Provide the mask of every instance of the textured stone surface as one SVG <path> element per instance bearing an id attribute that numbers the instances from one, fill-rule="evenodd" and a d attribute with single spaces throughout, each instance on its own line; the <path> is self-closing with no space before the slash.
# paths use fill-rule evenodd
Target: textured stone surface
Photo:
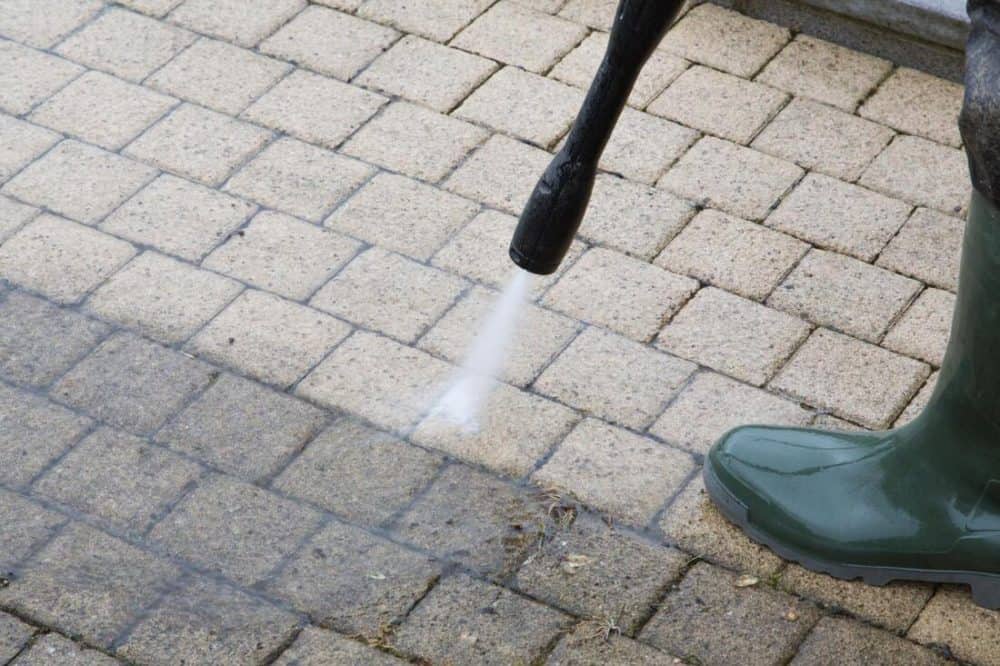
<path id="1" fill-rule="evenodd" d="M 913 136 L 899 136 L 887 147 L 863 173 L 859 182 L 865 186 L 917 205 L 927 206 L 948 214 L 960 216 L 965 213 L 971 191 L 966 157 L 962 151 L 944 146 Z"/>
<path id="2" fill-rule="evenodd" d="M 136 662 L 183 663 L 248 663 L 260 661 L 276 650 L 291 636 L 299 621 L 296 615 L 243 593 L 206 579 L 197 578 L 186 582 L 170 592 L 130 633 L 127 639 L 117 650 L 121 655 Z M 172 637 L 183 634 L 185 641 L 176 641 Z"/>
<path id="3" fill-rule="evenodd" d="M 218 186 L 237 168 L 266 145 L 272 136 L 268 131 L 208 109 L 184 103 L 128 146 L 124 152 L 130 156 L 176 174 L 200 181 L 209 186 Z"/>
<path id="4" fill-rule="evenodd" d="M 38 214 L 38 210 L 31 206 L 17 202 L 10 198 L 0 195 L 0 244 Z"/>
<path id="5" fill-rule="evenodd" d="M 924 364 L 838 333 L 819 328 L 806 342 L 772 382 L 774 388 L 820 409 L 831 411 L 834 415 L 854 421 L 872 428 L 884 428 L 893 420 L 923 383 L 929 373 L 929 368 Z"/>
<path id="6" fill-rule="evenodd" d="M 367 533 L 357 528 L 332 522 L 310 539 L 283 568 L 279 575 L 267 585 L 268 591 L 315 618 L 320 623 L 346 633 L 372 639 L 381 635 L 385 626 L 403 616 L 414 603 L 421 598 L 439 574 L 439 565 L 433 559 Z"/>
<path id="7" fill-rule="evenodd" d="M 243 286 L 232 280 L 209 271 L 198 269 L 172 258 L 153 252 L 145 252 L 133 260 L 103 284 L 87 301 L 86 307 L 104 319 L 118 323 L 164 343 L 178 343 L 189 338 L 242 291 Z"/>
<path id="8" fill-rule="evenodd" d="M 365 664 L 373 666 L 401 666 L 405 662 L 387 653 L 380 652 L 360 642 L 346 638 L 336 633 L 312 627 L 308 627 L 301 632 L 296 640 L 281 656 L 275 663 L 278 666 L 348 666 L 352 664 Z"/>
<path id="9" fill-rule="evenodd" d="M 795 98 L 754 139 L 752 146 L 766 153 L 794 162 L 803 167 L 849 181 L 855 181 L 895 135 L 888 128 L 812 101 Z"/>
<path id="10" fill-rule="evenodd" d="M 849 111 L 854 110 L 860 101 L 868 95 L 891 70 L 892 64 L 887 61 L 803 34 L 792 41 L 765 67 L 756 80 L 786 91 Z"/>
<path id="11" fill-rule="evenodd" d="M 588 34 L 584 27 L 561 18 L 549 16 L 521 4 L 506 0 L 502 0 L 484 13 L 453 40 L 451 44 L 464 50 L 471 51 L 492 59 L 539 73 L 546 71 L 562 56 L 579 43 Z"/>
<path id="12" fill-rule="evenodd" d="M 392 643 L 397 649 L 437 662 L 492 664 L 528 663 L 541 657 L 547 645 L 570 625 L 570 619 L 559 612 L 495 586 L 461 575 L 454 575 L 442 580 L 408 617 L 393 636 Z"/>
<path id="13" fill-rule="evenodd" d="M 150 532 L 149 538 L 170 553 L 211 571 L 248 586 L 266 579 L 275 567 L 296 549 L 300 541 L 319 526 L 320 514 L 314 510 L 297 504 L 258 487 L 223 476 L 216 476 L 202 481 L 196 489 L 189 493 Z"/>
<path id="14" fill-rule="evenodd" d="M 673 122 L 626 107 L 619 119 L 599 163 L 600 168 L 640 182 L 652 185 L 662 175 L 666 168 L 679 158 L 699 136 L 698 132 Z"/>
<path id="15" fill-rule="evenodd" d="M 656 351 L 626 338 L 595 328 L 588 328 L 575 339 L 542 374 L 535 383 L 535 390 L 590 414 L 639 430 L 646 428 L 696 369 L 693 364 Z"/>
<path id="16" fill-rule="evenodd" d="M 36 108 L 29 117 L 34 122 L 110 150 L 120 149 L 162 116 L 178 102 L 174 99 L 100 72 L 89 71 L 75 80 Z"/>
<path id="17" fill-rule="evenodd" d="M 662 116 L 708 133 L 742 144 L 748 143 L 785 103 L 787 95 L 777 90 L 702 66 L 695 66 L 688 69 L 677 78 L 666 91 L 654 100 L 648 107 L 650 113 Z"/>
<path id="18" fill-rule="evenodd" d="M 596 623 L 578 625 L 573 633 L 560 640 L 546 662 L 552 666 L 569 666 L 579 664 L 629 664 L 645 666 L 658 666 L 674 663 L 674 658 L 647 645 L 623 636 L 612 633 L 608 639 L 604 638 L 605 626 Z"/>
<path id="19" fill-rule="evenodd" d="M 687 476 L 693 469 L 693 462 L 688 455 L 622 429 L 588 418 L 577 426 L 545 464 L 531 478 L 540 485 L 567 491 L 586 504 L 632 524 L 645 525 L 668 498 L 680 489 Z M 591 472 L 597 469 L 602 470 L 598 476 Z"/>
<path id="20" fill-rule="evenodd" d="M 474 19 L 490 5 L 490 0 L 428 0 L 418 3 L 401 3 L 396 0 L 367 0 L 359 9 L 359 14 L 367 18 L 391 25 L 400 30 L 420 35 L 439 42 L 447 41 Z"/>
<path id="21" fill-rule="evenodd" d="M 781 588 L 830 607 L 847 611 L 858 617 L 896 632 L 905 631 L 914 621 L 933 593 L 933 588 L 930 584 L 894 582 L 882 587 L 869 586 L 858 580 L 850 581 L 839 580 L 823 574 L 808 571 L 797 565 L 791 565 L 783 573 L 779 584 Z"/>
<path id="22" fill-rule="evenodd" d="M 33 484 L 33 492 L 88 515 L 94 516 L 124 532 L 141 535 L 200 475 L 202 470 L 198 465 L 161 449 L 156 448 L 133 436 L 102 427 L 77 445 L 54 467 Z"/>
<path id="23" fill-rule="evenodd" d="M 767 576 L 775 574 L 784 563 L 772 551 L 750 540 L 741 530 L 725 519 L 717 509 L 707 493 L 699 470 L 698 474 L 693 478 L 667 509 L 659 523 L 668 543 L 673 544 L 698 557 L 738 571 Z"/>
<path id="24" fill-rule="evenodd" d="M 712 137 L 704 137 L 690 150 L 659 180 L 658 185 L 692 201 L 719 208 L 726 212 L 747 219 L 756 220 L 763 219 L 780 198 L 802 175 L 802 170 L 792 163 Z"/>
<path id="25" fill-rule="evenodd" d="M 913 277 L 934 286 L 953 291 L 957 290 L 962 241 L 965 225 L 963 220 L 941 214 L 925 208 L 918 208 L 880 255 L 877 264 L 882 267 Z"/>
<path id="26" fill-rule="evenodd" d="M 13 616 L 6 614 L 0 614 L 0 658 L 8 662 L 13 660 L 27 643 L 36 630 L 33 626 L 24 623 Z"/>
<path id="27" fill-rule="evenodd" d="M 813 249 L 785 279 L 767 301 L 768 305 L 813 322 L 854 336 L 870 342 L 877 342 L 891 324 L 919 292 L 920 286 L 917 282 L 839 254 Z"/>
<path id="28" fill-rule="evenodd" d="M 290 138 L 283 138 L 270 145 L 226 182 L 225 190 L 313 222 L 320 222 L 336 204 L 366 181 L 373 173 L 372 168 L 357 161 Z"/>
<path id="29" fill-rule="evenodd" d="M 376 247 L 368 250 L 356 258 L 332 280 L 316 293 L 310 302 L 312 306 L 344 318 L 351 322 L 380 332 L 410 344 L 447 310 L 459 295 L 465 284 L 463 280 Z"/>
<path id="30" fill-rule="evenodd" d="M 600 32 L 593 32 L 576 48 L 562 59 L 550 72 L 550 76 L 564 82 L 577 87 L 587 89 L 597 71 L 608 45 L 608 34 Z M 643 67 L 627 103 L 636 108 L 644 108 L 689 66 L 683 59 L 663 51 L 655 51 Z"/>
<path id="31" fill-rule="evenodd" d="M 751 299 L 761 300 L 767 297 L 779 282 L 805 254 L 809 245 L 783 234 L 773 232 L 758 225 L 711 210 L 706 210 L 698 214 L 667 246 L 656 259 L 656 264 L 676 273 L 688 275 L 708 284 L 725 289 Z"/>
<path id="32" fill-rule="evenodd" d="M 923 649 L 890 633 L 862 625 L 845 618 L 822 618 L 810 634 L 791 663 L 795 666 L 816 666 L 834 661 L 845 666 L 862 666 L 873 663 L 903 666 L 941 666 L 948 662 L 929 650 Z"/>
<path id="33" fill-rule="evenodd" d="M 231 375 L 224 375 L 156 434 L 156 439 L 172 449 L 189 455 L 227 472 L 254 481 L 273 474 L 319 431 L 329 418 L 325 412 L 305 403 L 264 388 L 257 384 Z"/>
<path id="34" fill-rule="evenodd" d="M 656 344 L 670 352 L 755 385 L 762 385 L 772 376 L 808 334 L 809 326 L 799 319 L 715 288 L 706 288 L 699 292 L 657 337 Z"/>
<path id="35" fill-rule="evenodd" d="M 403 442 L 392 436 L 372 429 L 350 419 L 342 418 L 307 444 L 305 449 L 281 474 L 273 483 L 275 489 L 292 496 L 302 498 L 359 524 L 376 526 L 383 523 L 409 504 L 434 476 L 443 461 L 439 456 Z"/>
<path id="36" fill-rule="evenodd" d="M 445 188 L 466 197 L 514 214 L 519 214 L 537 181 L 551 159 L 551 155 L 542 150 L 501 135 L 494 135 L 466 160 L 444 183 Z"/>
<path id="37" fill-rule="evenodd" d="M 0 432 L 0 453 L 11 463 L 0 470 L 0 480 L 14 487 L 25 486 L 53 460 L 75 443 L 89 428 L 91 421 L 85 417 L 78 416 L 64 408 L 23 391 L 0 385 L 0 422 L 5 426 Z"/>
<path id="38" fill-rule="evenodd" d="M 217 272 L 225 274 L 254 286 L 294 300 L 306 299 L 354 256 L 361 246 L 358 242 L 336 233 L 328 232 L 313 225 L 279 213 L 265 211 L 254 217 L 250 224 L 236 234 L 230 234 L 228 240 L 204 260 L 203 266 Z"/>
<path id="39" fill-rule="evenodd" d="M 66 520 L 63 516 L 45 509 L 36 503 L 12 492 L 0 489 L 0 536 L 3 540 L 4 547 L 0 554 L 0 571 L 7 577 L 18 570 L 18 565 L 29 558 L 35 550 L 41 547 Z M 8 630 L 5 626 L 4 615 L 0 615 L 0 657 L 6 649 L 5 635 Z"/>
<path id="40" fill-rule="evenodd" d="M 579 230 L 580 237 L 590 242 L 617 250 L 645 260 L 651 259 L 678 233 L 695 213 L 691 205 L 665 191 L 638 184 L 631 181 L 602 174 L 596 180 L 589 207 Z"/>
<path id="41" fill-rule="evenodd" d="M 4 115 L 0 115 L 0 181 L 10 178 L 60 140 L 60 135 L 45 128 Z M 0 238 L 4 234 L 0 230 Z"/>
<path id="42" fill-rule="evenodd" d="M 113 210 L 155 176 L 155 170 L 115 154 L 70 139 L 61 143 L 23 170 L 3 187 L 3 192 L 29 203 L 44 207 L 53 212 L 87 224 L 93 224 Z"/>
<path id="43" fill-rule="evenodd" d="M 319 6 L 309 6 L 259 45 L 259 49 L 263 52 L 300 65 L 312 70 L 347 81 L 353 77 L 399 37 L 395 30 L 339 12 Z"/>
<path id="44" fill-rule="evenodd" d="M 11 293 L 0 304 L 0 376 L 19 384 L 39 387 L 47 385 L 97 345 L 109 330 L 106 325 L 68 310 L 61 309 L 43 300 L 21 293 Z"/>
<path id="45" fill-rule="evenodd" d="M 906 634 L 909 638 L 925 644 L 931 643 L 947 645 L 951 653 L 960 659 L 983 664 L 989 666 L 1000 663 L 998 645 L 1000 638 L 996 630 L 1000 622 L 1000 613 L 978 607 L 970 603 L 968 590 L 955 587 L 941 587 Z"/>
<path id="46" fill-rule="evenodd" d="M 411 436 L 413 441 L 510 476 L 524 476 L 530 473 L 559 440 L 568 432 L 579 418 L 574 411 L 556 403 L 502 384 L 495 387 L 485 402 L 475 425 L 478 429 L 471 433 L 468 428 L 455 423 L 454 419 L 433 413 L 420 423 Z"/>
<path id="47" fill-rule="evenodd" d="M 502 578 L 514 572 L 543 536 L 548 524 L 548 511 L 541 496 L 526 489 L 521 489 L 466 466 L 457 464 L 448 467 L 420 497 L 395 521 L 394 534 L 400 539 L 439 554 L 443 558 L 456 561 L 495 578 Z"/>
<path id="48" fill-rule="evenodd" d="M 658 603 L 661 591 L 670 581 L 679 575 L 687 560 L 687 556 L 676 550 L 655 545 L 609 527 L 604 521 L 589 515 L 580 515 L 569 528 L 555 533 L 545 544 L 542 549 L 519 570 L 513 584 L 519 589 L 535 598 L 565 609 L 579 616 L 613 620 L 628 634 L 639 620 L 645 619 Z"/>
<path id="49" fill-rule="evenodd" d="M 367 332 L 357 332 L 335 350 L 299 384 L 297 391 L 300 395 L 328 406 L 345 409 L 391 430 L 401 430 L 413 425 L 423 414 L 444 387 L 448 377 L 453 371 L 450 365 L 433 357 L 422 351 L 403 346 L 387 338 Z"/>
<path id="50" fill-rule="evenodd" d="M 398 102 L 391 105 L 357 132 L 343 147 L 343 152 L 363 160 L 403 174 L 430 182 L 437 182 L 461 162 L 469 152 L 486 138 L 488 133 L 483 129 L 449 116 L 445 116 L 408 102 Z"/>
<path id="51" fill-rule="evenodd" d="M 59 44 L 56 51 L 70 59 L 90 67 L 112 73 L 119 77 L 138 82 L 165 63 L 194 40 L 196 36 L 187 30 L 131 12 L 111 7 L 81 30 L 71 35 Z"/>
<path id="52" fill-rule="evenodd" d="M 659 48 L 677 55 L 742 77 L 748 78 L 754 74 L 780 50 L 790 38 L 789 32 L 785 29 L 775 25 L 749 18 L 730 10 L 706 3 L 696 7 L 687 13 L 665 37 Z"/>
<path id="53" fill-rule="evenodd" d="M 145 433 L 158 427 L 210 381 L 212 370 L 206 365 L 175 351 L 126 333 L 118 333 L 106 341 L 59 380 L 52 388 L 52 393 L 57 399 L 113 425 L 138 433 Z"/>
<path id="54" fill-rule="evenodd" d="M 82 67 L 61 58 L 8 41 L 2 41 L 0 45 L 0 109 L 12 114 L 23 114 L 78 76 L 84 71 Z M 18 0 L 18 4 L 25 5 L 32 0 Z"/>
<path id="55" fill-rule="evenodd" d="M 877 92 L 868 99 L 859 111 L 860 115 L 877 120 L 903 132 L 914 134 L 958 148 L 961 144 L 958 127 L 958 118 L 963 96 L 963 86 L 910 68 L 899 68 L 879 88 Z"/>
<path id="56" fill-rule="evenodd" d="M 531 304 L 524 304 L 518 312 L 507 358 L 499 378 L 507 382 L 523 387 L 531 383 L 537 376 L 574 337 L 579 329 L 579 324 L 569 318 Z M 502 294 L 476 286 L 467 294 L 425 334 L 419 339 L 418 346 L 455 363 L 462 362 L 471 344 L 482 331 L 486 318 Z"/>
<path id="57" fill-rule="evenodd" d="M 328 148 L 334 148 L 361 126 L 388 101 L 383 96 L 325 77 L 302 70 L 296 70 L 277 84 L 242 113 L 242 117 L 285 133 L 307 142 L 318 144 Z"/>
<path id="58" fill-rule="evenodd" d="M 570 316 L 603 326 L 639 341 L 648 341 L 669 317 L 697 290 L 697 282 L 613 251 L 595 247 L 577 261 L 545 295 L 544 304 Z"/>
<path id="59" fill-rule="evenodd" d="M 453 48 L 446 47 L 413 35 L 407 35 L 369 66 L 355 79 L 355 83 L 422 104 L 442 113 L 447 113 L 496 70 L 498 66 L 490 60 Z"/>
<path id="60" fill-rule="evenodd" d="M 714 373 L 699 373 L 668 406 L 664 412 L 650 428 L 650 433 L 669 442 L 677 444 L 698 453 L 707 454 L 710 446 L 729 430 L 738 426 L 752 423 L 797 426 L 804 426 L 810 423 L 812 414 L 793 402 Z"/>
<path id="61" fill-rule="evenodd" d="M 163 174 L 130 199 L 105 219 L 98 227 L 102 230 L 138 244 L 151 246 L 162 252 L 196 262 L 222 241 L 256 210 L 255 205 L 168 174 Z"/>
<path id="62" fill-rule="evenodd" d="M 242 0 L 186 0 L 181 7 L 171 13 L 171 20 L 199 32 L 230 41 L 245 47 L 252 47 L 287 21 L 307 5 L 305 0 L 257 0 L 251 7 Z"/>
<path id="63" fill-rule="evenodd" d="M 544 147 L 551 145 L 568 130 L 582 102 L 583 96 L 581 91 L 561 83 L 512 67 L 506 67 L 493 75 L 460 105 L 454 113 L 459 117 L 485 125 L 499 131 Z"/>
<path id="64" fill-rule="evenodd" d="M 82 524 L 76 523 L 65 528 L 35 556 L 10 586 L 0 590 L 0 603 L 67 633 L 81 635 L 91 642 L 107 646 L 128 623 L 137 618 L 139 612 L 158 597 L 170 583 L 179 577 L 181 571 L 174 565 L 154 557 L 131 545 Z"/>
<path id="65" fill-rule="evenodd" d="M 693 656 L 704 662 L 717 663 L 772 664 L 789 659 L 818 616 L 815 609 L 794 597 L 760 586 L 737 588 L 736 575 L 700 562 L 690 570 L 678 587 L 667 596 L 662 607 L 644 628 L 639 638 L 669 652 Z M 720 625 L 727 627 L 725 632 L 717 631 Z"/>
<path id="66" fill-rule="evenodd" d="M 890 241 L 897 242 L 894 237 L 907 219 L 911 208 L 908 204 L 821 174 L 810 173 L 799 184 L 766 219 L 765 224 L 825 249 L 849 255 L 867 262 L 874 260 Z"/>
<path id="67" fill-rule="evenodd" d="M 475 213 L 478 208 L 473 202 L 402 176 L 384 173 L 371 180 L 364 188 L 326 219 L 326 226 L 396 252 L 400 252 L 418 260 L 426 260 Z"/>
<path id="68" fill-rule="evenodd" d="M 289 65 L 228 43 L 208 38 L 202 38 L 153 74 L 144 83 L 148 86 L 190 102 L 198 103 L 220 112 L 235 115 L 242 111 L 254 100 L 265 92 L 291 69 Z"/>
<path id="69" fill-rule="evenodd" d="M 51 46 L 94 16 L 101 8 L 100 0 L 75 0 L 71 2 L 65 2 L 61 0 L 12 0 L 4 4 L 0 16 L 0 34 L 11 39 L 24 42 L 39 48 L 46 48 Z"/>
<path id="70" fill-rule="evenodd" d="M 935 366 L 940 366 L 943 360 L 952 323 L 956 300 L 953 294 L 935 289 L 927 289 L 918 298 L 893 327 L 882 341 L 882 345 L 892 350 L 927 362 Z"/>
<path id="71" fill-rule="evenodd" d="M 17 666 L 45 666 L 52 663 L 56 663 L 66 666 L 117 666 L 118 661 L 96 650 L 89 649 L 58 634 L 51 633 L 41 637 L 33 643 L 31 647 L 20 655 L 16 662 Z"/>
<path id="72" fill-rule="evenodd" d="M 246 290 L 219 314 L 188 343 L 188 349 L 211 362 L 230 366 L 264 382 L 285 387 L 299 379 L 351 332 L 350 326 L 314 309 L 308 308 L 265 292 Z M 245 326 L 248 321 L 254 322 L 254 327 Z"/>

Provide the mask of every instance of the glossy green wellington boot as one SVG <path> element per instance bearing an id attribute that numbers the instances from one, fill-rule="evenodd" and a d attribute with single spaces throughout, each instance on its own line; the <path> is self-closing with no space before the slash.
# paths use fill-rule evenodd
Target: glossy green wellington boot
<path id="1" fill-rule="evenodd" d="M 967 48 L 966 89 L 960 124 L 974 187 L 966 231 L 956 308 L 949 345 L 932 398 L 920 416 L 906 426 L 884 433 L 859 434 L 776 427 L 741 427 L 727 434 L 711 449 L 703 471 L 707 490 L 725 516 L 783 557 L 837 577 L 881 585 L 895 579 L 969 584 L 976 604 L 1000 609 L 1000 1 L 971 0 L 968 5 L 972 28 Z"/>
<path id="2" fill-rule="evenodd" d="M 934 395 L 921 415 L 905 427 L 882 433 L 838 433 L 796 428 L 741 427 L 725 435 L 709 453 L 704 471 L 707 490 L 724 515 L 757 541 L 809 569 L 878 585 L 897 579 L 971 584 L 974 601 L 989 608 L 1000 608 L 1000 208 L 978 193 L 973 196 L 965 237 L 959 289 L 951 339 Z"/>

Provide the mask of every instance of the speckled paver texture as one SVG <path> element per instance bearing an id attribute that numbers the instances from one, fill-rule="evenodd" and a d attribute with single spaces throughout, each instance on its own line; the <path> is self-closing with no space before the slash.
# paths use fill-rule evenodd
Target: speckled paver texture
<path id="1" fill-rule="evenodd" d="M 562 268 L 530 283 L 511 358 L 486 406 L 483 430 L 466 436 L 428 412 L 513 269 L 505 253 L 517 216 L 537 178 L 562 141 L 606 43 L 616 0 L 1 0 L 0 5 L 0 663 L 7 664 L 715 664 L 1000 664 L 1000 614 L 974 607 L 965 589 L 916 583 L 875 588 L 807 572 L 753 543 L 714 511 L 699 476 L 707 449 L 727 428 L 748 422 L 878 429 L 907 421 L 930 395 L 948 334 L 969 185 L 956 124 L 961 86 L 712 5 L 688 9 L 652 58 L 605 153 L 590 212 Z"/>

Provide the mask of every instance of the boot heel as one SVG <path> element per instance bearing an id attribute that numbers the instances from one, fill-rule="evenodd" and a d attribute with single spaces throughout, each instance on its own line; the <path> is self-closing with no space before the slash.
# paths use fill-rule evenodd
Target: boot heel
<path id="1" fill-rule="evenodd" d="M 979 606 L 990 609 L 1000 609 L 1000 577 L 984 577 L 970 581 L 972 596 L 974 602 Z"/>

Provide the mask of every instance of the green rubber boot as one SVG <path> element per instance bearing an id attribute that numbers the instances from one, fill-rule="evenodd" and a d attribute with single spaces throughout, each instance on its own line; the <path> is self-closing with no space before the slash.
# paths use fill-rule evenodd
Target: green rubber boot
<path id="1" fill-rule="evenodd" d="M 838 433 L 796 428 L 742 427 L 728 433 L 710 451 L 704 471 L 707 490 L 725 516 L 783 557 L 835 577 L 882 585 L 894 579 L 970 584 L 975 603 L 990 608 L 1000 608 L 1000 207 L 976 191 L 972 198 L 965 238 L 956 310 L 949 345 L 934 394 L 921 415 L 905 427 L 882 433 Z"/>

